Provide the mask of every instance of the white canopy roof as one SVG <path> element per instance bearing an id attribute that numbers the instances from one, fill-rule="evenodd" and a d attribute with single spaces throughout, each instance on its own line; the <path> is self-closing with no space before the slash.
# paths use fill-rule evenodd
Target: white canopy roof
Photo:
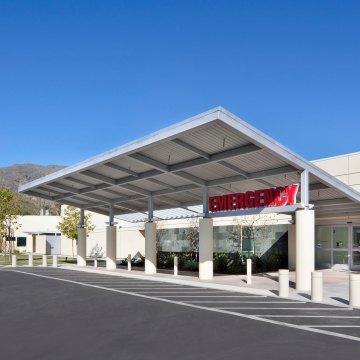
<path id="1" fill-rule="evenodd" d="M 152 198 L 154 211 L 180 207 L 184 213 L 174 217 L 192 216 L 194 212 L 187 207 L 202 204 L 203 188 L 208 188 L 209 195 L 215 195 L 281 186 L 300 182 L 300 173 L 306 169 L 309 174 L 309 198 L 315 209 L 317 218 L 331 214 L 349 214 L 360 213 L 360 194 L 351 188 L 223 108 L 218 107 L 137 140 L 121 146 L 21 186 L 18 190 L 29 195 L 56 201 L 103 214 L 108 214 L 112 207 L 115 215 L 146 214 L 148 210 L 148 199 Z M 171 211 L 155 213 L 162 219 L 171 216 Z"/>

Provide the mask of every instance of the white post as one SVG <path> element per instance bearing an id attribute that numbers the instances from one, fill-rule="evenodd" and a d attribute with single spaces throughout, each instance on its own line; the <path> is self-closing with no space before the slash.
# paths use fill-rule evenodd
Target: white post
<path id="1" fill-rule="evenodd" d="M 174 276 L 178 276 L 178 257 L 176 256 L 174 256 Z"/>
<path id="2" fill-rule="evenodd" d="M 288 297 L 289 295 L 289 270 L 287 269 L 280 269 L 279 272 L 279 284 L 278 282 L 279 288 L 279 296 L 282 297 Z"/>
<path id="3" fill-rule="evenodd" d="M 28 254 L 28 266 L 33 267 L 33 254 Z"/>
<path id="4" fill-rule="evenodd" d="M 156 224 L 152 222 L 147 222 L 145 225 L 145 273 L 148 274 L 156 274 L 157 270 L 156 251 Z"/>
<path id="5" fill-rule="evenodd" d="M 109 269 L 116 269 L 116 230 L 117 232 L 116 226 L 107 226 L 106 237 L 106 268 Z"/>
<path id="6" fill-rule="evenodd" d="M 288 227 L 288 266 L 289 270 L 295 270 L 296 264 L 296 225 L 291 223 Z"/>
<path id="7" fill-rule="evenodd" d="M 202 280 L 209 280 L 213 279 L 213 220 L 209 218 L 203 218 L 199 220 L 199 278 Z"/>
<path id="8" fill-rule="evenodd" d="M 58 256 L 57 255 L 53 255 L 53 267 L 56 267 L 54 268 L 58 267 Z"/>
<path id="9" fill-rule="evenodd" d="M 314 302 L 322 302 L 323 294 L 323 273 L 318 271 L 314 271 L 316 272 L 312 272 L 311 293 L 311 300 Z"/>
<path id="10" fill-rule="evenodd" d="M 247 260 L 247 284 L 251 284 L 252 280 L 252 261 L 249 257 Z"/>
<path id="11" fill-rule="evenodd" d="M 12 267 L 16 267 L 17 265 L 17 256 L 16 255 L 12 255 Z"/>
<path id="12" fill-rule="evenodd" d="M 80 266 L 86 266 L 86 228 L 82 227 L 78 227 L 77 230 L 77 265 Z"/>
<path id="13" fill-rule="evenodd" d="M 349 277 L 349 305 L 353 307 L 360 307 L 360 274 L 350 274 Z"/>
<path id="14" fill-rule="evenodd" d="M 296 289 L 302 291 L 311 291 L 311 274 L 314 270 L 315 262 L 314 248 L 315 244 L 314 237 L 315 228 L 314 219 L 314 210 L 303 209 L 305 210 L 297 210 L 295 214 L 296 220 Z"/>
<path id="15" fill-rule="evenodd" d="M 94 267 L 97 268 L 98 266 L 98 261 L 96 256 L 94 259 Z"/>
<path id="16" fill-rule="evenodd" d="M 128 271 L 131 271 L 131 254 L 128 254 L 127 262 L 128 266 Z"/>
<path id="17" fill-rule="evenodd" d="M 43 255 L 42 260 L 42 265 L 43 267 L 47 267 L 47 255 Z"/>

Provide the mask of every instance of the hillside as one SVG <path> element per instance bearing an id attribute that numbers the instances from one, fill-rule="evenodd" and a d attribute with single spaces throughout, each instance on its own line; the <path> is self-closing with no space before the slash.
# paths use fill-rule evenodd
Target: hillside
<path id="1" fill-rule="evenodd" d="M 65 166 L 57 165 L 49 165 L 45 166 L 36 164 L 15 164 L 10 166 L 0 168 L 0 186 L 5 186 L 11 189 L 12 191 L 17 192 L 18 186 L 36 179 L 61 169 Z M 41 209 L 48 209 L 52 215 L 57 215 L 59 212 L 59 205 L 53 202 L 21 194 L 20 196 L 21 202 L 21 215 L 36 215 L 40 214 Z"/>

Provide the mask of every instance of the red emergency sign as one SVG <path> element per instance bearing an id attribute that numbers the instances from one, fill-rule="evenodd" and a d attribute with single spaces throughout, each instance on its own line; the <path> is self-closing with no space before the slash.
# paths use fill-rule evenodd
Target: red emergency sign
<path id="1" fill-rule="evenodd" d="M 279 187 L 252 191 L 248 191 L 244 193 L 235 193 L 209 197 L 209 212 L 228 211 L 233 210 L 254 208 L 263 207 L 281 206 L 288 205 L 292 205 L 296 203 L 296 196 L 299 188 L 299 184 L 294 184 L 283 187 Z"/>

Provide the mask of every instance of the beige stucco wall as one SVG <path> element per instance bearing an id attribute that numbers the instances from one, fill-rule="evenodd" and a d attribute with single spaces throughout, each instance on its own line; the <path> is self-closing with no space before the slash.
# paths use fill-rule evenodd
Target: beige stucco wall
<path id="1" fill-rule="evenodd" d="M 351 186 L 356 190 L 360 192 L 360 151 L 355 153 L 346 154 L 333 157 L 316 160 L 313 161 L 313 163 L 338 179 Z"/>
<path id="2" fill-rule="evenodd" d="M 35 248 L 32 248 L 32 235 L 28 233 L 50 233 L 59 232 L 57 226 L 61 220 L 61 216 L 19 216 L 18 221 L 19 228 L 15 231 L 15 237 L 27 237 L 27 247 L 16 247 L 16 249 L 22 252 L 34 252 L 42 254 L 46 252 L 46 239 L 45 235 L 36 235 Z M 123 221 L 119 221 L 117 225 L 117 258 L 125 258 L 130 253 L 132 255 L 139 251 L 143 255 L 145 251 L 145 242 L 143 234 L 144 223 L 134 224 Z M 89 256 L 93 247 L 97 245 L 104 250 L 104 255 L 106 255 L 105 246 L 106 229 L 108 217 L 96 213 L 92 213 L 91 221 L 95 226 L 95 230 L 88 235 L 87 242 L 87 254 Z M 61 237 L 61 254 L 67 256 L 72 256 L 72 241 L 63 235 Z M 76 241 L 74 241 L 74 255 L 77 256 L 76 247 Z"/>

